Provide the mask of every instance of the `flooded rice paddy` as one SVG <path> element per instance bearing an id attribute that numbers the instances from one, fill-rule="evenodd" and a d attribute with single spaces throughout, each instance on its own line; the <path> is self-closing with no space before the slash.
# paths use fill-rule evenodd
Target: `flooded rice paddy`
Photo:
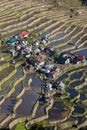
<path id="1" fill-rule="evenodd" d="M 61 120 L 65 118 L 69 113 L 69 110 L 67 109 L 66 108 L 63 103 L 63 102 L 58 101 L 60 102 L 58 102 L 57 100 L 55 103 L 54 101 L 53 107 L 49 112 L 49 118 L 47 119 L 52 120 Z"/>

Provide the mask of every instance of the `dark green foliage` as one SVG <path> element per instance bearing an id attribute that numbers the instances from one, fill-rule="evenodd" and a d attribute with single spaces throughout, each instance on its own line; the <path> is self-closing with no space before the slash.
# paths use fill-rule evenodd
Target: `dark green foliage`
<path id="1" fill-rule="evenodd" d="M 35 124 L 29 129 L 32 130 L 44 130 L 44 127 L 43 129 L 42 125 Z"/>
<path id="2" fill-rule="evenodd" d="M 83 6 L 87 6 L 87 0 L 80 0 Z"/>
<path id="3" fill-rule="evenodd" d="M 82 128 L 84 127 L 80 128 L 79 130 L 87 130 L 87 127 Z"/>
<path id="4" fill-rule="evenodd" d="M 47 122 L 46 121 L 43 121 L 36 123 L 31 126 L 29 130 L 50 130 L 49 127 L 45 127 L 47 126 Z"/>

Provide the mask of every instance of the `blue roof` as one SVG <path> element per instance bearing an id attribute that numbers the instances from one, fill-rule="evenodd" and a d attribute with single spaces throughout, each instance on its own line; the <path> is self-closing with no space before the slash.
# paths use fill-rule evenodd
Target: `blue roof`
<path id="1" fill-rule="evenodd" d="M 8 43 L 12 43 L 10 44 L 15 43 L 18 41 L 15 39 L 10 39 L 6 42 Z"/>

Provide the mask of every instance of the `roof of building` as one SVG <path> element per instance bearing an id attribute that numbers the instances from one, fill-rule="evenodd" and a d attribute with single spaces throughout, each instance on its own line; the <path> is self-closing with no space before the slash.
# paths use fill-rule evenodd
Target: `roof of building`
<path id="1" fill-rule="evenodd" d="M 24 31 L 20 33 L 19 36 L 24 37 L 29 35 L 29 33 L 25 31 Z"/>

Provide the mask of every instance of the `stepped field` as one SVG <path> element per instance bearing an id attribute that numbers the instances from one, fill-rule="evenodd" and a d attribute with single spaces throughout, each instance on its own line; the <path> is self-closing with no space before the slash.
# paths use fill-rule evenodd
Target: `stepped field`
<path id="1" fill-rule="evenodd" d="M 45 1 L 29 0 L 0 0 L 0 129 L 4 129 L 6 128 L 14 130 L 25 130 L 29 129 L 32 130 L 34 123 L 39 130 L 39 125 L 42 129 L 42 125 L 45 130 L 58 130 L 56 129 L 64 130 L 68 130 L 79 129 L 83 127 L 87 126 L 87 61 L 79 64 L 69 65 L 60 64 L 55 62 L 54 61 L 56 59 L 55 56 L 59 56 L 61 53 L 65 53 L 67 52 L 72 53 L 76 55 L 80 55 L 87 58 L 87 7 L 83 7 L 79 6 L 72 11 L 69 7 L 65 8 L 61 7 L 57 8 L 50 2 Z M 26 60 L 24 57 L 19 57 L 15 63 L 13 63 L 14 59 L 15 58 L 8 53 L 9 46 L 6 43 L 7 40 L 14 35 L 23 32 L 21 31 L 26 31 L 30 33 L 27 39 L 29 43 L 33 45 L 33 43 L 35 40 L 45 36 L 47 40 L 47 42 L 44 47 L 54 48 L 57 54 L 53 54 L 51 55 L 47 53 L 45 55 L 48 61 L 53 59 L 55 65 L 60 68 L 60 72 L 55 79 L 51 78 L 45 79 L 43 74 L 39 74 L 36 69 L 36 68 L 32 71 L 26 71 L 23 65 Z M 64 93 L 61 95 L 54 90 L 52 94 L 53 104 L 49 105 L 45 105 L 40 103 L 40 99 L 43 94 L 45 84 L 48 82 L 56 83 L 59 81 L 65 83 Z"/>

